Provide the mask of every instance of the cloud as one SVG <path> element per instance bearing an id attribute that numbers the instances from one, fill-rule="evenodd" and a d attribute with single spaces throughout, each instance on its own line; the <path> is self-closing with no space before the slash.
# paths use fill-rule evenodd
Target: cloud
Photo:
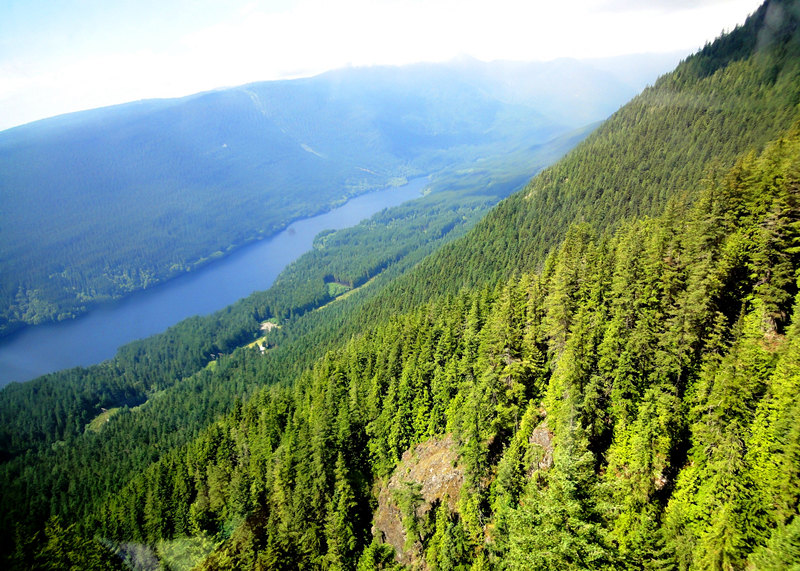
<path id="1" fill-rule="evenodd" d="M 150 97 L 170 97 L 261 80 L 302 76 L 349 65 L 402 64 L 418 61 L 445 61 L 464 53 L 483 60 L 546 60 L 561 57 L 604 57 L 629 53 L 689 51 L 700 47 L 724 29 L 730 29 L 758 6 L 758 0 L 575 0 L 565 3 L 512 0 L 324 0 L 240 1 L 232 2 L 165 0 L 148 3 L 150 11 L 132 12 L 122 19 L 117 12 L 63 13 L 92 26 L 49 18 L 45 32 L 36 32 L 35 21 L 0 41 L 0 129 L 48 115 Z"/>
<path id="2" fill-rule="evenodd" d="M 612 12 L 619 11 L 654 10 L 665 12 L 682 12 L 708 6 L 715 6 L 727 4 L 731 4 L 731 0 L 650 0 L 646 1 L 638 0 L 599 0 L 596 7 L 601 11 L 608 11 Z"/>

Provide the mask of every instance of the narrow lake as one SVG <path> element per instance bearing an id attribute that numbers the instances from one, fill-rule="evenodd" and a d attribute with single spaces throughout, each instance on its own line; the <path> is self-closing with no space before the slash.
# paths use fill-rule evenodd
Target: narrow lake
<path id="1" fill-rule="evenodd" d="M 375 192 L 356 197 L 340 207 L 315 217 L 297 221 L 272 238 L 251 244 L 227 257 L 186 275 L 132 295 L 118 302 L 100 306 L 75 320 L 30 327 L 0 341 L 0 387 L 14 381 L 25 381 L 53 371 L 76 366 L 88 366 L 113 357 L 119 347 L 129 342 L 155 334 L 190 316 L 207 314 L 223 308 L 255 291 L 269 288 L 279 273 L 290 263 L 311 249 L 314 237 L 322 230 L 343 228 L 352 226 L 385 208 L 395 206 L 418 197 L 427 182 L 427 178 L 417 178 L 403 186 Z"/>

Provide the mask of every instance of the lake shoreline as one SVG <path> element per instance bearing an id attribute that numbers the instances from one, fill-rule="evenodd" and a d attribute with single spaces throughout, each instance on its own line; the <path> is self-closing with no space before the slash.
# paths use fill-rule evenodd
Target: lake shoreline
<path id="1" fill-rule="evenodd" d="M 322 205 L 316 210 L 309 214 L 288 219 L 270 233 L 258 232 L 236 244 L 228 245 L 224 250 L 218 250 L 194 261 L 186 262 L 187 269 L 167 271 L 161 279 L 156 278 L 151 284 L 108 298 L 88 302 L 81 308 L 72 308 L 69 312 L 73 316 L 62 319 L 52 319 L 36 323 L 21 321 L 8 322 L 0 332 L 0 346 L 8 340 L 30 328 L 33 328 L 78 320 L 97 309 L 123 302 L 127 299 L 138 294 L 150 291 L 158 287 L 167 286 L 176 279 L 204 270 L 212 265 L 223 261 L 250 247 L 256 246 L 260 243 L 273 238 L 297 222 L 314 218 L 326 214 L 344 206 L 351 201 L 371 194 L 390 191 L 396 188 L 401 188 L 421 178 L 427 178 L 425 174 L 405 181 L 404 185 L 396 183 L 401 179 L 394 178 L 382 187 L 376 188 Z"/>
<path id="2" fill-rule="evenodd" d="M 320 231 L 352 226 L 384 209 L 418 198 L 428 182 L 428 177 L 418 177 L 401 186 L 361 194 L 322 214 L 293 221 L 274 236 L 250 242 L 194 271 L 186 272 L 147 288 L 116 299 L 94 305 L 90 310 L 72 319 L 27 326 L 0 338 L 0 388 L 12 382 L 24 382 L 52 372 L 77 366 L 88 366 L 113 358 L 119 348 L 133 341 L 159 333 L 185 319 L 197 315 L 205 315 L 224 308 L 256 291 L 268 289 L 282 270 L 313 247 L 313 240 Z"/>

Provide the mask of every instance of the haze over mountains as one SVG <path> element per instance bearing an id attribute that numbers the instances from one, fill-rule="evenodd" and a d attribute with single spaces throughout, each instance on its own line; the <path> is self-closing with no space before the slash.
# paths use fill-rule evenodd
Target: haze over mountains
<path id="1" fill-rule="evenodd" d="M 404 67 L 345 69 L 306 79 L 260 83 L 169 100 L 153 100 L 71 114 L 0 132 L 0 185 L 5 203 L 0 215 L 0 257 L 4 270 L 0 287 L 0 334 L 20 326 L 75 317 L 98 301 L 113 299 L 197 267 L 252 240 L 272 235 L 292 220 L 325 210 L 352 196 L 419 176 L 515 154 L 516 160 L 533 160 L 531 149 L 569 131 L 604 118 L 635 92 L 634 86 L 597 67 L 572 60 L 525 64 L 461 60 L 448 64 L 426 64 Z M 655 78 L 652 59 L 640 60 L 641 77 Z M 510 166 L 502 176 L 529 176 L 528 167 Z"/>

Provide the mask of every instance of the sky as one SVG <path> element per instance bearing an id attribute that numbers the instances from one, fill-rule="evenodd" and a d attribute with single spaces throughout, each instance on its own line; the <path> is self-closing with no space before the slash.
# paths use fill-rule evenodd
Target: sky
<path id="1" fill-rule="evenodd" d="M 484 60 L 546 61 L 562 57 L 593 58 L 639 53 L 693 52 L 723 32 L 732 29 L 760 6 L 761 0 L 435 0 L 135 0 L 0 0 L 0 130 L 67 112 L 156 97 L 177 97 L 207 90 L 265 80 L 302 77 L 345 66 L 398 65 L 422 61 L 446 61 L 464 55 Z"/>

